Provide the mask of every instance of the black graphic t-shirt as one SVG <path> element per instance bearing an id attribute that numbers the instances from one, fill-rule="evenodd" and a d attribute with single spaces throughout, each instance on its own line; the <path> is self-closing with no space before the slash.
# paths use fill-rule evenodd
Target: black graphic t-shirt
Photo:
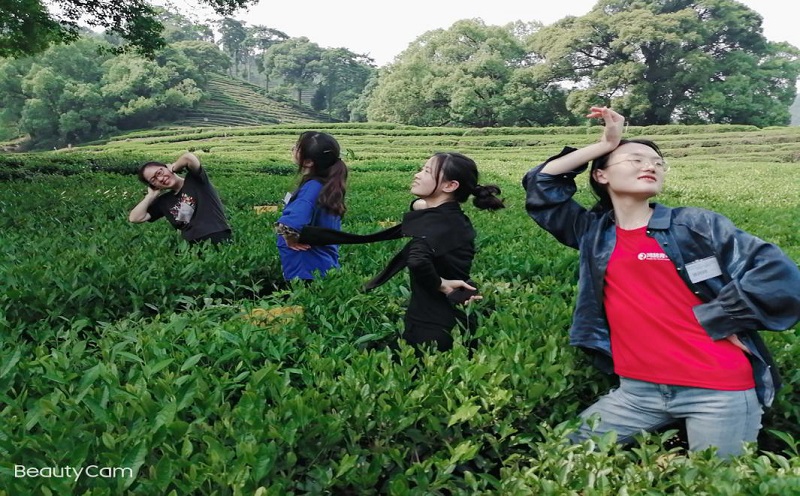
<path id="1" fill-rule="evenodd" d="M 148 208 L 151 222 L 164 217 L 177 229 L 181 231 L 183 238 L 188 241 L 194 241 L 205 236 L 216 233 L 230 230 L 221 201 L 216 190 L 210 181 L 203 167 L 197 172 L 187 171 L 182 189 L 178 192 L 170 192 L 160 195 Z"/>

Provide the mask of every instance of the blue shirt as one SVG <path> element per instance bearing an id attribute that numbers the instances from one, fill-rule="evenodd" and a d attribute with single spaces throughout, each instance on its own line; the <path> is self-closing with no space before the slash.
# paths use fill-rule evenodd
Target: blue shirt
<path id="1" fill-rule="evenodd" d="M 278 222 L 299 231 L 307 225 L 341 230 L 341 217 L 331 213 L 317 203 L 318 197 L 323 185 L 320 181 L 313 179 L 304 183 L 294 195 L 284 209 Z M 319 271 L 319 276 L 324 276 L 330 268 L 339 268 L 338 253 L 338 245 L 315 246 L 306 251 L 296 251 L 287 247 L 284 237 L 279 235 L 276 240 L 283 271 L 284 279 L 289 280 L 297 278 L 307 280 L 315 279 L 315 271 Z"/>

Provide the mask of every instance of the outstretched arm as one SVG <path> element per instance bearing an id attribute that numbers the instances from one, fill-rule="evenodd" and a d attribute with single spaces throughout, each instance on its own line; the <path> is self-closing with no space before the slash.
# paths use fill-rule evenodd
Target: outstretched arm
<path id="1" fill-rule="evenodd" d="M 569 172 L 586 163 L 596 158 L 611 152 L 619 145 L 624 128 L 624 117 L 612 109 L 605 107 L 591 107 L 588 118 L 602 118 L 605 123 L 604 131 L 599 142 L 588 145 L 573 152 L 553 160 L 548 163 L 542 168 L 541 172 L 546 174 L 557 175 Z"/>

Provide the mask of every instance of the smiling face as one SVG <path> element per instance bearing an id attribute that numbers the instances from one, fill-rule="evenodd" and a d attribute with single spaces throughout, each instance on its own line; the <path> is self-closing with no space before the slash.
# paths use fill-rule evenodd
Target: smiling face
<path id="1" fill-rule="evenodd" d="M 597 169 L 593 171 L 593 177 L 598 184 L 605 186 L 612 199 L 616 198 L 629 197 L 646 200 L 660 193 L 663 187 L 666 164 L 663 159 L 653 148 L 641 143 L 626 143 L 621 145 L 610 154 L 604 169 Z"/>
<path id="2" fill-rule="evenodd" d="M 178 185 L 179 181 L 177 176 L 165 166 L 161 165 L 152 165 L 145 168 L 142 172 L 142 176 L 143 178 L 151 188 L 160 190 L 167 189 L 173 189 Z"/>

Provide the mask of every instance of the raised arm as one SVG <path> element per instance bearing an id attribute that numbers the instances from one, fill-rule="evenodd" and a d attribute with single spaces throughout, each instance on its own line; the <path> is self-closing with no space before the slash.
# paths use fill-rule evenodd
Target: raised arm
<path id="1" fill-rule="evenodd" d="M 173 163 L 169 165 L 169 169 L 175 172 L 179 172 L 184 169 L 188 167 L 192 172 L 196 173 L 200 172 L 201 164 L 197 156 L 190 152 L 187 152 L 182 155 Z"/>
<path id="2" fill-rule="evenodd" d="M 602 118 L 605 123 L 604 131 L 599 142 L 588 145 L 573 152 L 548 162 L 541 170 L 542 173 L 557 175 L 572 171 L 578 167 L 596 158 L 611 152 L 619 145 L 624 129 L 624 117 L 612 109 L 605 107 L 591 107 L 590 112 L 586 117 L 593 118 Z"/>
<path id="3" fill-rule="evenodd" d="M 160 194 L 160 191 L 152 188 L 153 187 L 148 187 L 147 195 L 129 212 L 129 221 L 133 223 L 142 223 L 148 221 L 151 217 L 147 210 L 153 202 L 157 199 Z"/>

